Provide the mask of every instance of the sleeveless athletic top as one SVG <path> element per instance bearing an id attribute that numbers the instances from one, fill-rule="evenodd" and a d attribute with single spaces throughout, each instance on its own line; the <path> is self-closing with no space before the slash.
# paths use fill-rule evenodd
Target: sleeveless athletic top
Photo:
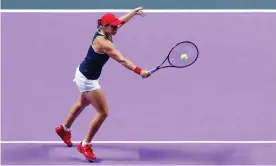
<path id="1" fill-rule="evenodd" d="M 82 62 L 79 67 L 80 72 L 88 79 L 93 80 L 95 80 L 99 78 L 101 74 L 103 66 L 104 66 L 107 61 L 108 61 L 109 57 L 107 54 L 103 53 L 96 53 L 91 44 L 86 55 L 86 56 Z M 101 36 L 106 36 L 102 34 L 98 30 L 93 37 L 92 44 L 96 37 Z"/>

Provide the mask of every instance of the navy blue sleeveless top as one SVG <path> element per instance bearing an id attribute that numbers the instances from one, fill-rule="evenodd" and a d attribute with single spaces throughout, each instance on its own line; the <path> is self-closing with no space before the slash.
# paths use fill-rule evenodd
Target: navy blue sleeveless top
<path id="1" fill-rule="evenodd" d="M 85 58 L 82 62 L 79 67 L 80 72 L 88 79 L 93 80 L 95 80 L 99 78 L 101 74 L 103 66 L 104 66 L 107 61 L 108 61 L 109 57 L 107 54 L 103 53 L 99 53 L 95 52 L 91 44 L 90 46 L 87 53 L 87 54 Z M 92 42 L 94 41 L 96 37 L 101 36 L 106 36 L 97 31 L 94 36 Z"/>

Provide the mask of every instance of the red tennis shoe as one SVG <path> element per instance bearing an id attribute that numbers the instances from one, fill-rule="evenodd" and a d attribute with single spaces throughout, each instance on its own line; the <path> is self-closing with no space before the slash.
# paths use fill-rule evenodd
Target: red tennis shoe
<path id="1" fill-rule="evenodd" d="M 70 147 L 72 147 L 71 136 L 71 132 L 69 131 L 65 131 L 62 125 L 60 125 L 56 127 L 55 130 L 56 132 L 67 146 Z"/>
<path id="2" fill-rule="evenodd" d="M 83 145 L 82 146 L 82 142 L 77 146 L 77 150 L 82 154 L 83 154 L 84 157 L 90 161 L 95 161 L 96 159 L 96 157 L 94 153 L 93 152 L 92 146 L 91 144 Z"/>

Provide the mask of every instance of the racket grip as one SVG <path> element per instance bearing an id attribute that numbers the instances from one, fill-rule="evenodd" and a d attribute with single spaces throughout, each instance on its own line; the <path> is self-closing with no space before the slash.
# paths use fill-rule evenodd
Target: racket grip
<path id="1" fill-rule="evenodd" d="M 152 74 L 158 70 L 157 68 L 153 68 L 150 72 Z"/>

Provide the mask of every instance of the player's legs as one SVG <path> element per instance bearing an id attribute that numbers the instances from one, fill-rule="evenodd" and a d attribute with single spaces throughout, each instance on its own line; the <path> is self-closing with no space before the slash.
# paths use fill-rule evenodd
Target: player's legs
<path id="1" fill-rule="evenodd" d="M 71 108 L 71 109 L 68 116 L 67 117 L 64 123 L 64 126 L 69 129 L 72 125 L 75 120 L 80 114 L 90 103 L 86 98 L 84 93 L 81 93 L 79 98 L 74 104 Z"/>
<path id="2" fill-rule="evenodd" d="M 91 121 L 86 135 L 84 139 L 84 142 L 90 143 L 99 129 L 106 118 L 107 118 L 108 114 L 108 107 L 106 99 L 104 94 L 102 90 L 99 87 L 99 89 L 85 93 L 86 98 L 87 98 L 95 109 L 96 110 L 96 114 L 92 121 Z"/>
<path id="3" fill-rule="evenodd" d="M 79 98 L 74 104 L 71 109 L 68 116 L 67 117 L 63 125 L 60 125 L 55 128 L 56 133 L 57 133 L 66 145 L 70 147 L 72 146 L 71 137 L 71 133 L 70 128 L 75 120 L 80 114 L 84 109 L 84 108 L 90 104 L 90 103 L 86 98 L 82 92 Z"/>
<path id="4" fill-rule="evenodd" d="M 86 99 L 89 100 L 92 105 L 96 110 L 96 114 L 94 118 L 91 121 L 89 125 L 88 130 L 83 141 L 79 144 L 77 148 L 79 152 L 83 154 L 88 160 L 92 161 L 96 159 L 96 157 L 94 153 L 93 152 L 91 142 L 94 137 L 100 128 L 104 121 L 108 115 L 108 107 L 106 99 L 104 95 L 104 94 L 100 88 L 97 89 L 92 91 L 86 92 L 85 93 Z"/>

